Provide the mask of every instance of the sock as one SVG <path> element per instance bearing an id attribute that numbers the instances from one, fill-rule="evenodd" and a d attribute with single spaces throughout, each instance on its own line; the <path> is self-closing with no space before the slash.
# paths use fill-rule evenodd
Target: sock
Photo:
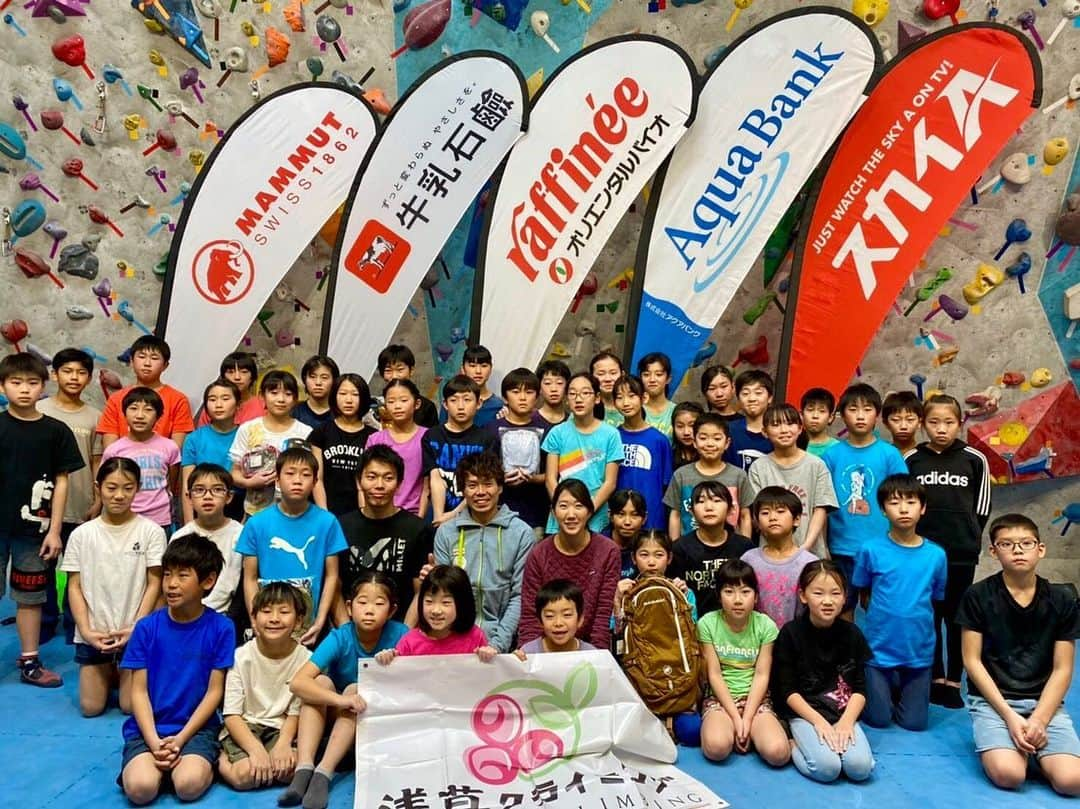
<path id="1" fill-rule="evenodd" d="M 314 766 L 309 764 L 307 765 L 298 765 L 295 770 L 293 779 L 290 784 L 277 800 L 278 806 L 285 807 L 299 806 L 303 800 L 306 791 L 313 774 Z"/>
<path id="2" fill-rule="evenodd" d="M 328 798 L 332 773 L 327 773 L 317 768 L 312 776 L 303 800 L 303 809 L 326 809 L 328 802 Z"/>

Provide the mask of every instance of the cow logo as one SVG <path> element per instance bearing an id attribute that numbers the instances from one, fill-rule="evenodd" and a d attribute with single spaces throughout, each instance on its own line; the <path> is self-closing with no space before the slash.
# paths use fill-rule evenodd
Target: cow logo
<path id="1" fill-rule="evenodd" d="M 410 243 L 376 220 L 369 220 L 363 227 L 345 257 L 344 268 L 378 293 L 383 295 L 388 291 L 411 251 Z"/>
<path id="2" fill-rule="evenodd" d="M 229 305 L 237 302 L 246 296 L 252 286 L 255 274 L 253 261 L 249 253 L 238 241 L 220 239 L 206 243 L 195 255 L 192 265 L 192 276 L 197 291 L 206 299 L 214 304 Z"/>

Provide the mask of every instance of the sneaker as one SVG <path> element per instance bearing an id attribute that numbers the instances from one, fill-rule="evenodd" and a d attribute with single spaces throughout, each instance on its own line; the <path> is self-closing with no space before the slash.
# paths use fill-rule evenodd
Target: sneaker
<path id="1" fill-rule="evenodd" d="M 26 658 L 20 658 L 18 665 L 21 681 L 27 684 L 45 688 L 56 688 L 63 685 L 62 677 L 58 674 L 43 667 L 38 656 Z"/>

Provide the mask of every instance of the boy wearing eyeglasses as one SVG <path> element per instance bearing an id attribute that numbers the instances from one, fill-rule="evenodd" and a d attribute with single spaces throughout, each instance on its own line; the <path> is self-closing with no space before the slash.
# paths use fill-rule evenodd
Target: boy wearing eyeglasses
<path id="1" fill-rule="evenodd" d="M 909 470 L 926 490 L 926 509 L 917 526 L 918 533 L 932 539 L 944 548 L 947 561 L 947 579 L 944 599 L 934 603 L 934 621 L 935 641 L 930 702 L 957 710 L 965 705 L 960 691 L 961 661 L 961 632 L 955 618 L 960 599 L 973 581 L 982 543 L 982 537 L 991 509 L 989 466 L 985 455 L 959 438 L 963 418 L 959 402 L 949 395 L 933 395 L 923 405 L 923 428 L 929 440 L 903 454 Z"/>
<path id="2" fill-rule="evenodd" d="M 1072 584 L 1052 584 L 1036 574 L 1037 563 L 1047 551 L 1035 523 L 1024 515 L 1012 513 L 996 518 L 990 526 L 990 553 L 1001 565 L 1001 571 L 971 586 L 963 596 L 956 618 L 962 629 L 962 658 L 968 677 L 968 702 L 976 748 L 987 776 L 998 788 L 1015 789 L 1025 781 L 1029 758 L 1033 755 L 1053 789 L 1064 796 L 1080 796 L 1080 738 L 1062 703 L 1071 683 L 1075 656 L 1075 641 L 1080 635 L 1080 609 L 1076 589 Z"/>
<path id="3" fill-rule="evenodd" d="M 241 578 L 243 561 L 242 556 L 236 552 L 236 546 L 242 527 L 240 523 L 226 516 L 225 509 L 233 497 L 233 483 L 231 473 L 219 465 L 210 463 L 200 463 L 195 466 L 188 477 L 186 495 L 190 503 L 194 518 L 174 534 L 172 538 L 195 533 L 208 537 L 216 544 L 225 560 L 225 565 L 212 590 L 203 600 L 205 606 L 221 614 L 228 615 Z"/>

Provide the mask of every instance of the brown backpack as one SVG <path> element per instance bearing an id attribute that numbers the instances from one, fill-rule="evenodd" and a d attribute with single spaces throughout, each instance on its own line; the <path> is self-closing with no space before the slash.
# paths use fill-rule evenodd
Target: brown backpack
<path id="1" fill-rule="evenodd" d="M 649 709 L 658 716 L 669 716 L 697 709 L 700 698 L 703 667 L 691 608 L 684 594 L 668 579 L 658 576 L 640 578 L 624 597 L 625 626 L 623 667 L 629 679 Z"/>

